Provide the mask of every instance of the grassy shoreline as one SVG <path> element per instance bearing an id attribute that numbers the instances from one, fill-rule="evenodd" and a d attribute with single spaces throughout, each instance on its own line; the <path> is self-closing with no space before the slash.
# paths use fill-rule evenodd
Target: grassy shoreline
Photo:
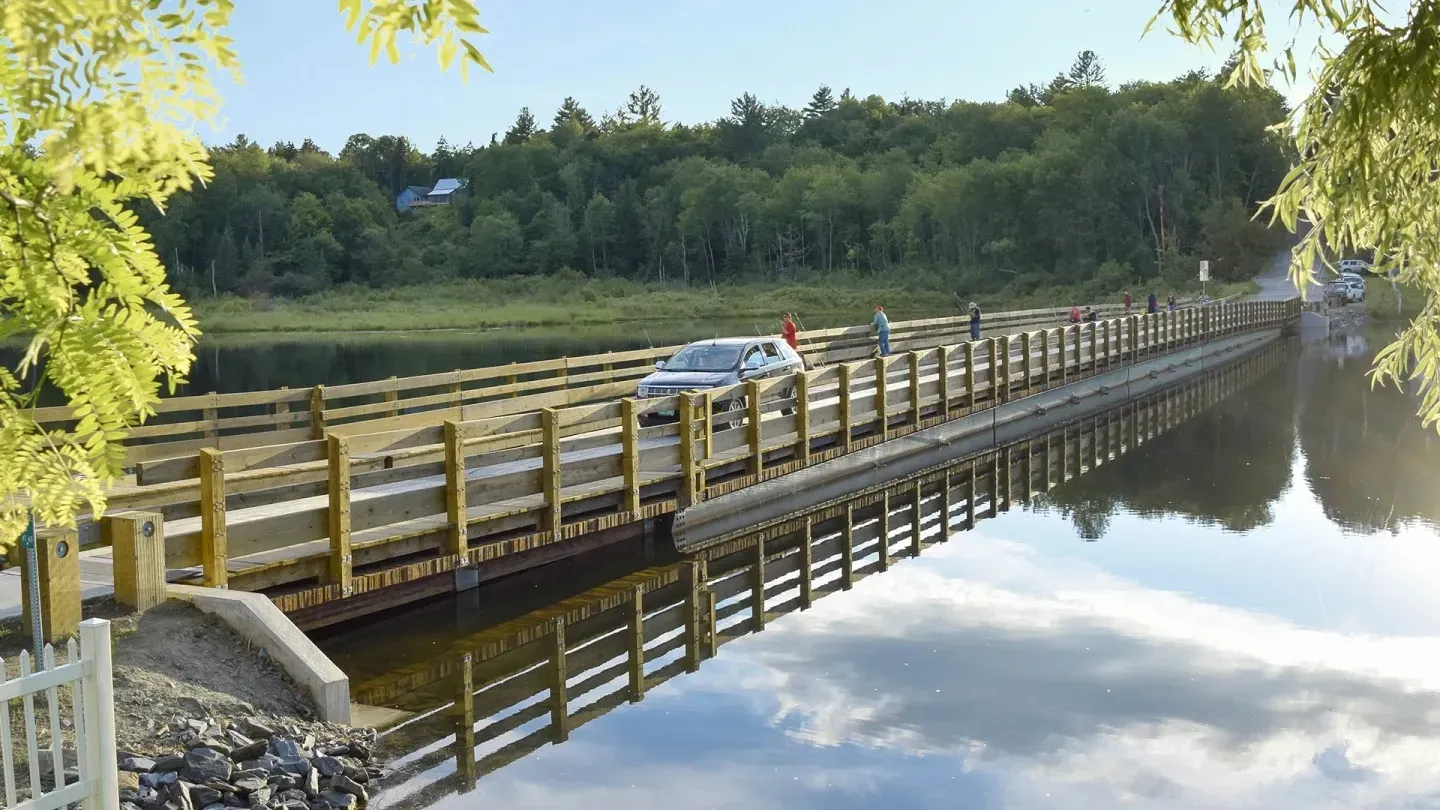
<path id="1" fill-rule="evenodd" d="M 977 300 L 986 311 L 1067 306 L 1073 299 L 1085 303 L 1119 299 L 1119 292 L 1100 295 L 1088 288 L 1053 288 L 1026 294 L 973 294 L 961 301 L 962 293 L 930 284 L 908 284 L 899 278 L 873 286 L 839 282 L 830 284 L 809 283 L 724 285 L 712 288 L 645 285 L 622 281 L 559 277 L 497 280 L 484 280 L 376 290 L 360 288 L 340 289 L 300 299 L 201 298 L 190 302 L 205 334 L 314 333 L 507 329 L 755 319 L 770 323 L 787 311 L 796 312 L 808 326 L 868 323 L 876 303 L 883 304 L 892 318 L 902 320 L 960 314 L 968 300 Z M 1233 292 L 1247 292 L 1254 284 L 1240 283 L 1222 288 Z M 1137 285 L 1134 297 L 1143 299 L 1145 292 Z M 1212 288 L 1214 297 L 1229 294 Z"/>

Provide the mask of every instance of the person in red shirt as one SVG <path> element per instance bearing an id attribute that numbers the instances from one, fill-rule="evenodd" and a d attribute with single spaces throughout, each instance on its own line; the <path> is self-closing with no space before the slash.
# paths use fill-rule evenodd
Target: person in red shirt
<path id="1" fill-rule="evenodd" d="M 1133 298 L 1130 291 L 1126 289 L 1123 300 L 1124 306 L 1124 311 L 1127 316 L 1130 312 L 1133 302 Z"/>
<path id="2" fill-rule="evenodd" d="M 797 330 L 796 325 L 792 318 L 791 314 L 787 312 L 782 316 L 782 336 L 786 343 L 793 349 L 798 351 Z"/>
<path id="3" fill-rule="evenodd" d="M 1072 302 L 1072 309 L 1070 315 L 1070 323 L 1076 324 L 1081 322 L 1081 312 L 1078 303 Z"/>

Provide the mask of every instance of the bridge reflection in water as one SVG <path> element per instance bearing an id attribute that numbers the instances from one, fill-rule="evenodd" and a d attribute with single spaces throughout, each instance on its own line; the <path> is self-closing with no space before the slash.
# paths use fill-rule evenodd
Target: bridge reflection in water
<path id="1" fill-rule="evenodd" d="M 682 560 L 641 570 L 447 644 L 447 653 L 351 686 L 353 702 L 402 710 L 411 716 L 382 737 L 393 768 L 379 785 L 372 807 L 423 808 L 451 794 L 472 791 L 479 779 L 551 743 L 562 743 L 578 728 L 686 672 L 696 672 L 721 646 L 764 629 L 766 623 L 841 591 L 976 524 L 1139 447 L 1258 380 L 1293 357 L 1294 345 L 1281 343 L 1192 382 L 1024 441 L 897 481 L 849 500 L 790 517 Z"/>

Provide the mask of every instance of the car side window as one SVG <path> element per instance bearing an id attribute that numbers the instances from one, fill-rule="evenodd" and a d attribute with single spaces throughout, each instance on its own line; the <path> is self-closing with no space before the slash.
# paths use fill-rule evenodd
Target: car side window
<path id="1" fill-rule="evenodd" d="M 767 364 L 779 363 L 782 357 L 774 343 L 767 342 L 762 344 Z"/>
<path id="2" fill-rule="evenodd" d="M 763 355 L 760 347 L 756 346 L 749 349 L 746 353 L 744 358 L 743 367 L 747 369 L 759 368 L 764 364 Z"/>

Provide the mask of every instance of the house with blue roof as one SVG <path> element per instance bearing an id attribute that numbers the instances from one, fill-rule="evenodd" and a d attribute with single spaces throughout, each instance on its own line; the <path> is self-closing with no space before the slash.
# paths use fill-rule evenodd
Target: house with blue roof
<path id="1" fill-rule="evenodd" d="M 402 212 L 422 207 L 441 206 L 450 205 L 456 196 L 466 185 L 464 180 L 456 178 L 445 178 L 439 180 L 433 187 L 415 186 L 407 186 L 396 198 L 396 209 Z"/>

